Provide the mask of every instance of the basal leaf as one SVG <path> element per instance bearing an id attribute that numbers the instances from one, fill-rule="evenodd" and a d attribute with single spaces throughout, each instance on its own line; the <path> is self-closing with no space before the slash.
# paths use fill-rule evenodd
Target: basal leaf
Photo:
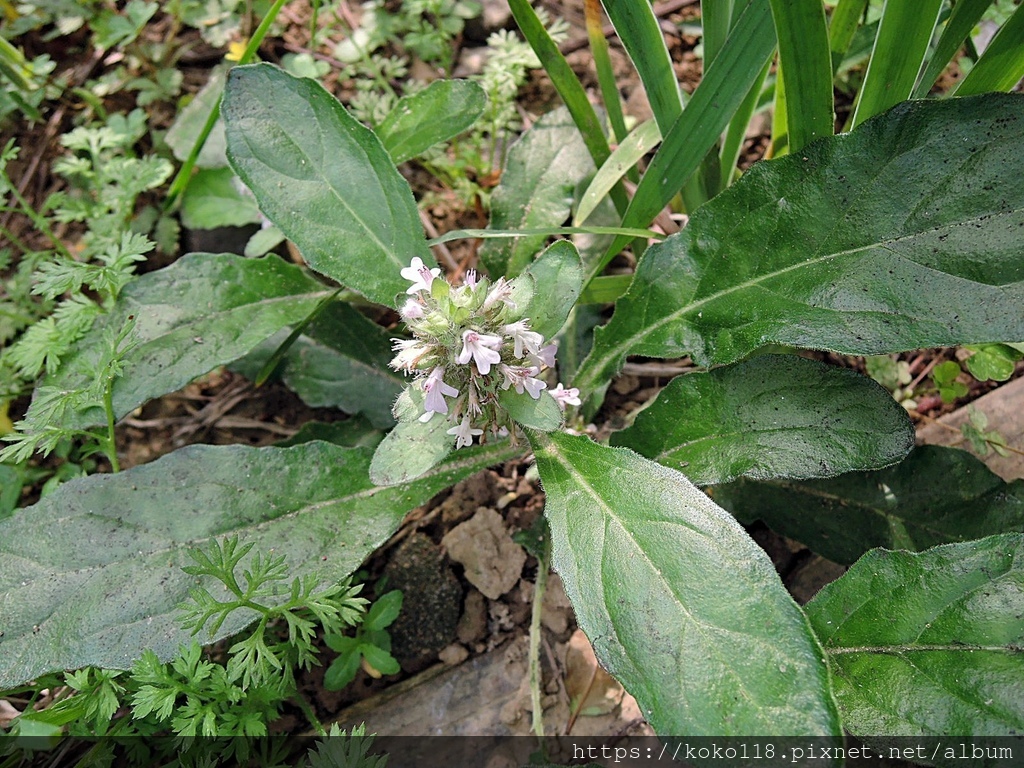
<path id="1" fill-rule="evenodd" d="M 136 345 L 125 358 L 125 374 L 113 383 L 113 408 L 118 419 L 152 398 L 177 390 L 196 377 L 239 358 L 280 329 L 303 320 L 331 290 L 307 272 L 272 255 L 255 261 L 231 254 L 188 254 L 164 269 L 142 275 L 124 288 L 114 308 L 77 344 L 77 351 L 46 384 L 69 388 L 91 377 L 92 365 L 101 348 L 100 341 L 108 327 L 121 328 L 129 316 L 135 317 L 133 338 Z M 106 422 L 100 408 L 78 414 L 75 425 L 84 427 Z"/>
<path id="2" fill-rule="evenodd" d="M 279 376 L 307 404 L 313 407 L 337 407 L 351 414 L 364 414 L 376 427 L 384 429 L 395 423 L 390 409 L 406 383 L 405 377 L 395 373 L 387 366 L 393 357 L 389 333 L 343 302 L 331 302 L 288 350 L 279 368 Z M 267 340 L 245 358 L 231 367 L 254 379 L 265 363 L 287 337 L 288 331 L 282 331 Z"/>
<path id="3" fill-rule="evenodd" d="M 691 481 L 703 485 L 727 482 L 742 476 L 758 479 L 828 477 L 854 470 L 875 469 L 900 461 L 914 445 L 914 428 L 904 409 L 879 384 L 854 372 L 794 356 L 765 355 L 743 363 L 675 378 L 648 407 L 640 412 L 631 428 L 612 434 L 612 444 L 626 446 L 662 464 L 683 471 Z"/>
<path id="4" fill-rule="evenodd" d="M 839 735 L 840 727 L 821 651 L 802 613 L 784 589 L 769 559 L 734 520 L 680 474 L 621 448 L 606 448 L 581 437 L 530 433 L 546 497 L 546 511 L 552 535 L 553 560 L 583 628 L 603 665 L 635 696 L 649 722 L 661 735 Z"/>
<path id="5" fill-rule="evenodd" d="M 242 226 L 261 222 L 259 210 L 255 200 L 237 189 L 234 184 L 235 174 L 228 168 L 216 168 L 198 171 L 191 179 L 182 197 L 182 224 L 191 229 L 210 229 L 229 226 Z"/>
<path id="6" fill-rule="evenodd" d="M 329 582 L 349 575 L 395 531 L 407 511 L 467 475 L 516 455 L 507 445 L 465 449 L 415 482 L 386 489 L 373 486 L 368 477 L 372 448 L 343 448 L 318 441 L 285 449 L 191 445 L 148 464 L 114 475 L 96 475 L 68 482 L 36 504 L 0 522 L 0 607 L 4 632 L 0 639 L 0 689 L 12 687 L 48 672 L 91 665 L 125 670 L 149 648 L 165 661 L 190 637 L 178 627 L 176 606 L 186 599 L 196 580 L 180 569 L 191 562 L 186 552 L 215 538 L 237 536 L 256 550 L 285 556 L 294 575 L 316 574 Z M 200 636 L 208 643 L 240 631 L 254 616 L 235 613 L 214 637 Z"/>
<path id="7" fill-rule="evenodd" d="M 1020 735 L 1024 729 L 1024 534 L 1017 532 L 969 542 L 939 546 L 920 553 L 873 550 L 858 561 L 843 577 L 825 587 L 807 606 L 807 614 L 828 655 L 836 693 L 848 729 L 855 734 L 919 736 L 975 736 Z"/>
<path id="8" fill-rule="evenodd" d="M 377 129 L 376 133 L 395 164 L 400 164 L 419 155 L 436 144 L 454 137 L 470 128 L 482 114 L 487 104 L 486 92 L 475 82 L 464 80 L 437 80 L 418 93 L 402 97 Z"/>
<path id="9" fill-rule="evenodd" d="M 411 190 L 377 137 L 348 113 L 334 97 L 312 80 L 293 77 L 269 64 L 235 67 L 230 73 L 222 107 L 231 165 L 253 192 L 264 214 L 298 246 L 309 266 L 376 301 L 389 306 L 408 284 L 398 273 L 417 255 L 430 266 L 435 263 L 427 247 Z"/>
<path id="10" fill-rule="evenodd" d="M 594 171 L 594 166 L 580 133 L 565 109 L 557 109 L 541 117 L 510 149 L 501 181 L 492 194 L 490 229 L 508 230 L 562 226 L 569 217 L 575 191 L 581 180 Z M 515 276 L 527 266 L 541 248 L 546 237 L 541 235 L 486 240 L 480 251 L 480 258 L 493 278 L 503 275 Z"/>
<path id="11" fill-rule="evenodd" d="M 1024 527 L 1024 479 L 1008 483 L 987 469 L 983 462 L 965 451 L 937 446 L 925 446 L 915 449 L 901 464 L 875 472 L 852 472 L 830 480 L 753 482 L 743 481 L 716 487 L 712 496 L 746 524 L 761 519 L 774 530 L 807 545 L 813 551 L 839 563 L 851 563 L 868 550 L 877 547 L 922 550 L 935 545 L 980 538 Z"/>
<path id="12" fill-rule="evenodd" d="M 641 259 L 632 284 L 606 328 L 597 335 L 594 350 L 574 384 L 588 395 L 616 372 L 628 354 L 671 358 L 691 354 L 700 365 L 735 362 L 768 342 L 854 354 L 877 354 L 930 346 L 1024 338 L 1024 264 L 1020 247 L 1024 224 L 1024 187 L 1017 182 L 1024 172 L 1024 95 L 991 94 L 981 97 L 905 103 L 868 122 L 850 134 L 816 141 L 798 154 L 754 165 L 739 181 L 694 214 L 685 230 L 650 248 Z"/>

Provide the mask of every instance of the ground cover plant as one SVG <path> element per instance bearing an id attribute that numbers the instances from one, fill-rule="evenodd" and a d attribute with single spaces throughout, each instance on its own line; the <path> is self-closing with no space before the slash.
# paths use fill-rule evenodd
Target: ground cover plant
<path id="1" fill-rule="evenodd" d="M 533 452 L 543 489 L 552 563 L 602 664 L 636 697 L 647 720 L 661 736 L 993 736 L 1024 729 L 1023 497 L 1020 482 L 1002 483 L 965 452 L 916 448 L 908 411 L 870 377 L 802 355 L 803 350 L 870 356 L 964 344 L 1011 364 L 1024 331 L 1024 156 L 1024 96 L 1007 91 L 1024 75 L 1024 8 L 1016 9 L 953 92 L 923 99 L 991 3 L 887 3 L 762 0 L 702 3 L 705 78 L 691 95 L 680 91 L 652 6 L 609 0 L 603 5 L 647 92 L 654 119 L 627 132 L 598 34 L 591 38 L 606 103 L 599 114 L 529 3 L 511 0 L 513 17 L 566 105 L 540 118 L 509 150 L 486 229 L 457 231 L 427 241 L 412 189 L 396 166 L 465 131 L 485 112 L 480 84 L 445 79 L 400 100 L 372 131 L 315 81 L 264 62 L 237 66 L 227 75 L 220 107 L 228 163 L 268 221 L 302 253 L 304 267 L 275 256 L 193 253 L 104 294 L 93 324 L 44 378 L 2 457 L 18 463 L 99 426 L 98 446 L 109 451 L 117 420 L 222 364 L 262 380 L 277 371 L 302 398 L 363 417 L 368 428 L 336 443 L 315 439 L 284 447 L 193 445 L 137 468 L 70 481 L 0 521 L 0 689 L 29 690 L 69 669 L 76 697 L 19 721 L 37 733 L 171 728 L 177 734 L 254 735 L 294 688 L 294 668 L 315 663 L 312 640 L 319 623 L 344 655 L 339 679 L 360 662 L 390 668 L 384 635 L 399 599 L 383 594 L 359 629 L 361 602 L 347 580 L 398 529 L 407 511 L 484 467 Z M 694 371 L 675 378 L 624 427 L 597 441 L 586 431 L 628 357 L 692 359 Z M 768 557 L 739 523 L 760 520 L 850 569 L 803 607 L 788 595 Z M 739 143 L 765 94 L 774 102 L 772 159 L 738 173 Z M 871 42 L 852 109 L 834 102 L 833 82 L 859 33 Z M 477 268 L 441 273 L 430 246 L 460 238 L 483 238 Z M 648 229 L 667 205 L 688 213 L 686 226 L 669 234 Z M 234 638 L 223 666 L 202 660 L 198 644 Z"/>

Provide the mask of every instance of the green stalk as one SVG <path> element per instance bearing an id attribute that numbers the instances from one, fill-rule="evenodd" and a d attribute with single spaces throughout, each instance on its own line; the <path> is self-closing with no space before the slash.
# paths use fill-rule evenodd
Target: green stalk
<path id="1" fill-rule="evenodd" d="M 529 677 L 532 700 L 532 731 L 540 738 L 544 738 L 543 710 L 541 700 L 540 644 L 541 640 L 541 621 L 543 609 L 543 600 L 546 589 L 550 559 L 550 538 L 545 536 L 542 548 L 543 550 L 538 558 L 538 570 L 533 599 L 530 630 L 529 669 Z"/>
<path id="2" fill-rule="evenodd" d="M 112 401 L 113 377 L 108 377 L 104 391 L 103 399 L 107 425 L 106 437 L 101 440 L 101 446 L 111 465 L 112 472 L 117 474 L 120 470 L 119 461 L 117 455 L 115 429 L 116 419 Z"/>
<path id="3" fill-rule="evenodd" d="M 0 171 L 0 175 L 20 208 L 22 213 L 32 221 L 33 225 L 51 241 L 56 251 L 69 260 L 75 259 L 60 240 L 53 232 L 45 218 L 32 207 L 13 183 L 5 171 Z"/>

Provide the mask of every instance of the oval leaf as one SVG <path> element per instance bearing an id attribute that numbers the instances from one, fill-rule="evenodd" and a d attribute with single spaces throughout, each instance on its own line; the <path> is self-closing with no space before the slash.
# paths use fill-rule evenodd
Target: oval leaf
<path id="1" fill-rule="evenodd" d="M 396 165 L 418 156 L 436 144 L 454 137 L 470 128 L 482 114 L 487 104 L 486 93 L 476 82 L 464 80 L 438 80 L 416 94 L 403 96 L 375 131 Z"/>
<path id="2" fill-rule="evenodd" d="M 535 291 L 526 313 L 530 319 L 530 328 L 547 339 L 559 332 L 580 295 L 583 285 L 583 265 L 575 246 L 570 241 L 562 240 L 550 246 L 527 268 L 526 273 L 534 278 Z"/>
<path id="3" fill-rule="evenodd" d="M 919 736 L 945 735 L 970 736 L 1020 735 L 1024 726 L 1024 534 L 1014 533 L 968 542 L 940 546 L 918 554 L 877 550 L 868 553 L 838 580 L 826 586 L 807 606 L 808 616 L 829 657 L 836 692 L 848 729 L 855 734 Z"/>
<path id="4" fill-rule="evenodd" d="M 492 194 L 490 229 L 511 230 L 561 226 L 569 216 L 577 185 L 595 169 L 581 135 L 566 110 L 561 107 L 543 116 L 510 148 L 501 181 Z M 492 277 L 517 275 L 530 263 L 545 241 L 545 235 L 486 240 L 480 251 L 480 258 Z"/>
<path id="5" fill-rule="evenodd" d="M 332 291 L 307 272 L 272 255 L 255 261 L 231 254 L 188 254 L 164 269 L 140 276 L 124 288 L 113 310 L 94 325 L 56 375 L 43 383 L 67 389 L 95 380 L 95 361 L 101 353 L 101 342 L 108 327 L 121 328 L 129 317 L 134 317 L 133 346 L 124 359 L 125 375 L 113 382 L 113 406 L 119 419 L 150 399 L 177 390 L 196 377 L 239 358 L 280 329 L 301 321 Z M 64 426 L 85 427 L 105 423 L 104 411 L 97 408 L 74 415 L 74 422 Z"/>
<path id="6" fill-rule="evenodd" d="M 799 541 L 817 553 L 839 563 L 850 564 L 874 546 L 917 551 L 939 544 L 975 539 L 1024 527 L 1024 479 L 1007 483 L 988 469 L 983 462 L 965 451 L 937 446 L 924 446 L 913 450 L 904 462 L 876 472 L 853 472 L 830 480 L 753 482 L 743 481 L 715 487 L 714 498 L 746 524 L 760 519 L 779 533 Z"/>
<path id="7" fill-rule="evenodd" d="M 415 255 L 431 266 L 435 264 L 426 244 L 412 192 L 376 136 L 351 116 L 334 97 L 312 80 L 294 77 L 268 64 L 235 67 L 230 73 L 222 107 L 231 165 L 253 192 L 263 213 L 297 245 L 310 267 L 387 306 L 409 286 L 399 273 Z"/>
<path id="8" fill-rule="evenodd" d="M 735 362 L 769 342 L 855 354 L 887 353 L 923 347 L 1024 338 L 1024 266 L 1019 253 L 1024 225 L 1024 152 L 1024 95 L 992 94 L 981 97 L 905 103 L 863 125 L 851 134 L 818 140 L 798 154 L 757 164 L 733 186 L 695 212 L 685 230 L 650 248 L 640 260 L 632 285 L 605 329 L 597 334 L 594 350 L 574 384 L 589 394 L 615 373 L 628 353 L 667 358 L 691 354 L 701 365 Z"/>
<path id="9" fill-rule="evenodd" d="M 530 434 L 546 496 L 546 512 L 552 533 L 553 559 L 582 626 L 603 665 L 633 694 L 656 731 L 663 735 L 839 735 L 841 731 L 821 650 L 803 614 L 785 591 L 769 559 L 734 520 L 680 474 L 623 449 L 602 447 L 581 436 Z"/>
<path id="10" fill-rule="evenodd" d="M 392 486 L 407 482 L 423 475 L 445 458 L 451 451 L 456 438 L 446 432 L 453 426 L 444 416 L 435 414 L 429 421 L 401 420 L 377 447 L 369 469 L 370 477 L 376 485 Z"/>
<path id="11" fill-rule="evenodd" d="M 691 481 L 703 485 L 727 482 L 742 476 L 756 479 L 829 477 L 854 470 L 878 469 L 901 460 L 914 446 L 915 431 L 907 413 L 888 392 L 872 380 L 854 372 L 794 356 L 765 355 L 743 363 L 675 378 L 637 417 L 632 427 L 612 435 L 611 444 L 626 446 L 657 462 L 683 471 Z"/>
<path id="12" fill-rule="evenodd" d="M 313 573 L 327 581 L 344 579 L 395 531 L 408 510 L 471 473 L 518 453 L 506 445 L 468 449 L 414 483 L 389 489 L 375 488 L 368 478 L 371 450 L 314 442 L 286 449 L 191 445 L 148 464 L 114 475 L 96 475 L 66 483 L 39 502 L 0 522 L 0 594 L 4 633 L 0 637 L 0 689 L 16 686 L 47 672 L 90 665 L 125 670 L 148 648 L 167 661 L 190 636 L 178 627 L 177 608 L 196 581 L 180 568 L 192 563 L 186 552 L 216 537 L 235 535 L 258 550 L 285 556 L 295 577 Z M 215 636 L 199 638 L 208 643 L 238 632 L 254 617 L 234 613 Z"/>
<path id="13" fill-rule="evenodd" d="M 534 399 L 527 392 L 519 393 L 510 389 L 499 392 L 499 401 L 502 406 L 516 422 L 527 428 L 548 432 L 558 429 L 562 423 L 562 412 L 558 404 L 548 392 L 542 391 L 539 398 Z"/>

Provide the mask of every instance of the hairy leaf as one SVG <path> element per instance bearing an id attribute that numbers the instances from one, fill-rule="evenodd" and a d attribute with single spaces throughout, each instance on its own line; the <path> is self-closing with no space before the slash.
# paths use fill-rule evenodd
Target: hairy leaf
<path id="1" fill-rule="evenodd" d="M 664 735 L 748 735 L 769 733 L 839 735 L 840 727 L 821 650 L 801 612 L 784 589 L 769 559 L 734 520 L 681 475 L 624 449 L 599 446 L 583 436 L 530 434 L 546 496 L 546 513 L 551 529 L 554 561 L 581 624 L 603 665 L 633 694 L 656 731 Z"/>
<path id="2" fill-rule="evenodd" d="M 433 265 L 410 188 L 375 135 L 351 116 L 334 97 L 313 80 L 293 77 L 267 63 L 235 67 L 230 73 L 222 107 L 231 165 L 255 195 L 263 213 L 297 245 L 310 267 L 382 304 L 391 305 L 396 295 L 404 292 L 408 283 L 398 273 L 416 256 Z"/>
<path id="3" fill-rule="evenodd" d="M 914 428 L 906 413 L 880 385 L 847 369 L 833 367 L 799 357 L 770 355 L 706 372 L 677 377 L 637 417 L 632 427 L 612 435 L 612 444 L 629 447 L 647 457 L 684 472 L 691 481 L 700 484 L 724 483 L 743 476 L 755 479 L 829 477 L 853 470 L 877 469 L 901 460 L 914 445 Z"/>
<path id="4" fill-rule="evenodd" d="M 939 546 L 918 554 L 874 549 L 857 562 L 844 576 L 824 588 L 807 606 L 807 614 L 828 655 L 836 692 L 848 729 L 855 734 L 920 736 L 943 735 L 972 736 L 1019 735 L 1024 729 L 1024 534 L 1017 532 L 969 542 Z"/>
<path id="5" fill-rule="evenodd" d="M 36 504 L 0 522 L 0 606 L 4 632 L 0 639 L 0 689 L 16 686 L 43 673 L 89 665 L 125 670 L 149 648 L 165 661 L 189 638 L 178 626 L 176 606 L 185 600 L 195 580 L 180 569 L 191 562 L 186 552 L 214 538 L 234 536 L 258 550 L 284 556 L 295 575 L 315 574 L 327 581 L 344 579 L 393 533 L 408 510 L 471 473 L 511 457 L 516 452 L 505 444 L 464 450 L 416 482 L 387 489 L 374 487 L 368 478 L 372 448 L 344 448 L 317 441 L 285 449 L 191 445 L 148 464 L 114 475 L 96 475 L 68 482 Z M 235 613 L 208 642 L 239 632 L 255 615 Z"/>
<path id="6" fill-rule="evenodd" d="M 487 104 L 486 93 L 476 82 L 464 80 L 437 80 L 418 93 L 402 97 L 377 129 L 377 134 L 395 164 L 399 164 L 419 155 L 436 144 L 454 137 L 470 128 L 482 114 Z"/>
<path id="7" fill-rule="evenodd" d="M 965 451 L 937 446 L 925 446 L 915 449 L 905 461 L 877 472 L 853 472 L 830 480 L 753 482 L 742 481 L 714 488 L 714 498 L 746 524 L 761 519 L 774 530 L 807 545 L 810 549 L 838 563 L 851 563 L 871 548 L 882 547 L 922 550 L 934 545 L 979 538 L 1024 527 L 1024 479 L 1007 483 L 989 470 L 981 461 Z"/>
<path id="8" fill-rule="evenodd" d="M 616 373 L 628 354 L 667 358 L 691 354 L 699 364 L 731 363 L 770 342 L 856 354 L 877 354 L 929 346 L 1024 338 L 1024 264 L 1020 246 L 1024 225 L 1024 187 L 1017 182 L 1024 172 L 1024 95 L 991 94 L 979 97 L 902 104 L 848 134 L 816 141 L 798 154 L 755 165 L 737 183 L 696 212 L 684 230 L 647 250 L 610 323 L 597 334 L 594 350 L 574 383 L 587 395 Z"/>

